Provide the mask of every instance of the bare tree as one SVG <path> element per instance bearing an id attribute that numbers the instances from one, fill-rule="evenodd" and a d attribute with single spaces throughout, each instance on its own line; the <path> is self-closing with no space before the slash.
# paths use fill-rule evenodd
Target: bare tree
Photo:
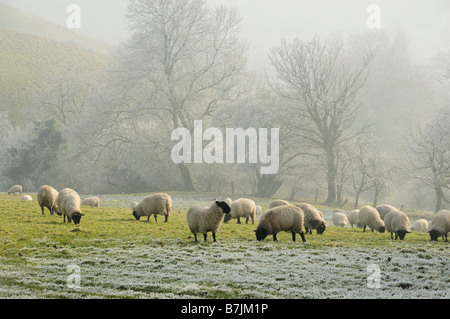
<path id="1" fill-rule="evenodd" d="M 327 204 L 335 204 L 337 200 L 337 179 L 338 175 L 337 152 L 339 146 L 354 137 L 349 131 L 355 121 L 360 104 L 358 99 L 365 82 L 368 67 L 372 59 L 373 54 L 371 53 L 364 57 L 358 67 L 351 67 L 343 55 L 343 47 L 341 43 L 322 43 L 317 37 L 308 42 L 303 42 L 296 38 L 291 44 L 283 40 L 280 46 L 273 49 L 270 54 L 271 63 L 275 69 L 278 80 L 271 84 L 272 88 L 282 96 L 295 102 L 295 107 L 291 112 L 291 127 L 297 127 L 296 133 L 299 140 L 308 142 L 312 150 L 319 150 L 323 153 L 325 160 L 325 170 L 328 187 Z"/>
<path id="2" fill-rule="evenodd" d="M 130 79 L 139 79 L 148 83 L 156 94 L 154 101 L 140 106 L 150 111 L 160 112 L 165 122 L 174 128 L 184 127 L 193 130 L 194 120 L 201 120 L 214 114 L 219 103 L 226 100 L 235 100 L 240 96 L 238 78 L 242 75 L 246 65 L 245 48 L 239 37 L 241 29 L 241 19 L 235 9 L 222 7 L 213 10 L 207 7 L 205 0 L 130 0 L 127 17 L 131 23 L 133 35 L 127 46 L 122 62 Z M 184 185 L 184 191 L 196 191 L 189 168 L 184 162 L 178 165 Z"/>

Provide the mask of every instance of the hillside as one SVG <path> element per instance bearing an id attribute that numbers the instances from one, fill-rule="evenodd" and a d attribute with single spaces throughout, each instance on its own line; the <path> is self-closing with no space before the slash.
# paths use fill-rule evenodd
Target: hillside
<path id="1" fill-rule="evenodd" d="M 0 28 L 0 111 L 10 111 L 13 119 L 17 116 L 18 111 L 29 105 L 34 94 L 38 94 L 45 89 L 47 81 L 55 75 L 61 76 L 76 72 L 80 74 L 95 75 L 107 69 L 112 60 L 110 57 L 84 49 L 16 31 Z"/>

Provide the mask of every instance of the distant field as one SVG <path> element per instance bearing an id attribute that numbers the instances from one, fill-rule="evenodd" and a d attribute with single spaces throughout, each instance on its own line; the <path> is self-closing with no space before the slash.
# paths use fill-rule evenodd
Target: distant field
<path id="1" fill-rule="evenodd" d="M 235 219 L 223 225 L 217 237 L 218 243 L 212 243 L 211 235 L 208 242 L 194 243 L 186 222 L 186 211 L 193 203 L 206 204 L 212 199 L 210 194 L 170 193 L 174 200 L 174 210 L 166 225 L 161 217 L 156 224 L 153 218 L 148 222 L 134 220 L 128 207 L 130 201 L 142 198 L 143 194 L 102 196 L 102 208 L 83 207 L 84 216 L 79 229 L 68 223 L 64 224 L 60 216 L 41 215 L 37 202 L 21 202 L 18 196 L 0 195 L 0 298 L 255 298 L 450 298 L 450 244 L 441 241 L 431 243 L 427 233 L 409 233 L 404 241 L 391 241 L 387 233 L 363 233 L 361 229 L 328 227 L 323 235 L 306 235 L 308 244 L 292 243 L 290 234 L 284 233 L 278 236 L 279 242 L 274 243 L 269 238 L 260 243 L 255 240 L 254 230 L 256 225 L 247 224 L 237 225 Z M 373 277 L 373 269 L 380 269 L 379 288 L 366 284 Z M 270 203 L 270 199 L 255 199 L 265 210 Z M 79 278 L 79 288 L 71 286 L 74 274 Z M 328 221 L 332 213 L 322 206 Z"/>

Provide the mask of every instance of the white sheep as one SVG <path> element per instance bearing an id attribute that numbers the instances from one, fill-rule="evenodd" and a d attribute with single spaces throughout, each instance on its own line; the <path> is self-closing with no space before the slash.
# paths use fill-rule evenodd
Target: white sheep
<path id="1" fill-rule="evenodd" d="M 65 188 L 58 194 L 56 202 L 59 211 L 63 214 L 64 218 L 64 223 L 67 215 L 69 224 L 73 220 L 76 225 L 80 223 L 82 215 L 84 216 L 81 212 L 81 199 L 78 193 L 72 189 L 68 188 Z"/>
<path id="2" fill-rule="evenodd" d="M 291 205 L 285 205 L 272 208 L 262 214 L 256 230 L 255 231 L 257 241 L 262 241 L 269 235 L 273 235 L 273 241 L 277 241 L 277 234 L 282 231 L 291 232 L 293 241 L 296 241 L 296 234 L 300 234 L 303 242 L 306 242 L 303 230 L 304 222 L 304 213 L 301 208 Z"/>
<path id="3" fill-rule="evenodd" d="M 429 232 L 431 240 L 432 241 L 437 241 L 439 236 L 441 236 L 443 240 L 445 239 L 446 242 L 448 242 L 448 234 L 450 231 L 450 211 L 446 210 L 442 210 L 437 213 L 436 213 L 431 222 L 430 230 Z"/>
<path id="4" fill-rule="evenodd" d="M 391 239 L 393 239 L 393 233 L 395 233 L 395 240 L 399 239 L 403 240 L 407 233 L 411 233 L 408 230 L 410 226 L 410 222 L 408 217 L 404 212 L 394 210 L 385 215 L 384 221 L 386 230 L 391 233 Z"/>
<path id="5" fill-rule="evenodd" d="M 100 205 L 100 199 L 97 197 L 91 197 L 87 198 L 86 197 L 83 201 L 82 199 L 81 205 L 84 206 L 99 207 Z"/>
<path id="6" fill-rule="evenodd" d="M 251 217 L 253 225 L 256 215 L 256 206 L 254 201 L 250 199 L 246 198 L 241 198 L 233 201 L 229 205 L 228 198 L 226 201 L 232 211 L 228 214 L 226 214 L 224 218 L 224 222 L 227 223 L 231 219 L 237 218 L 237 224 L 241 224 L 240 218 L 246 218 L 246 225 Z"/>
<path id="7" fill-rule="evenodd" d="M 381 233 L 385 233 L 385 226 L 383 221 L 380 217 L 379 212 L 374 208 L 370 206 L 365 206 L 360 209 L 360 210 L 358 214 L 358 218 L 361 223 L 363 226 L 363 231 L 365 232 L 367 226 L 372 229 L 372 233 L 375 229 Z"/>
<path id="8" fill-rule="evenodd" d="M 355 225 L 360 228 L 362 227 L 361 223 L 359 221 L 358 217 L 359 209 L 355 209 L 349 213 L 348 219 L 351 226 L 353 228 L 354 224 Z"/>
<path id="9" fill-rule="evenodd" d="M 57 210 L 57 206 L 56 202 L 58 195 L 59 194 L 57 190 L 52 187 L 48 185 L 42 185 L 38 190 L 37 195 L 37 199 L 38 203 L 41 208 L 42 212 L 42 215 L 44 215 L 44 207 L 46 207 L 49 211 L 52 216 L 56 211 L 59 216 L 60 214 Z"/>
<path id="10" fill-rule="evenodd" d="M 394 211 L 400 211 L 395 207 L 391 205 L 384 204 L 376 206 L 376 210 L 377 210 L 381 219 L 384 220 L 385 217 L 389 212 Z"/>
<path id="11" fill-rule="evenodd" d="M 141 200 L 141 202 L 133 208 L 133 213 L 132 213 L 136 220 L 140 220 L 140 217 L 144 216 L 148 217 L 147 221 L 149 221 L 151 215 L 154 215 L 155 221 L 157 221 L 157 215 L 161 215 L 165 216 L 165 223 L 168 223 L 168 218 L 172 210 L 172 201 L 171 197 L 167 194 L 163 193 L 158 193 L 156 194 L 150 195 Z"/>
<path id="12" fill-rule="evenodd" d="M 8 191 L 8 195 L 15 194 L 17 193 L 22 194 L 22 186 L 20 185 L 15 185 L 11 187 Z"/>
<path id="13" fill-rule="evenodd" d="M 258 205 L 256 207 L 256 218 L 260 219 L 259 218 L 261 215 L 263 211 L 262 206 Z"/>
<path id="14" fill-rule="evenodd" d="M 285 200 L 275 200 L 271 202 L 270 207 L 271 208 L 272 208 L 285 205 L 292 205 L 291 203 Z"/>
<path id="15" fill-rule="evenodd" d="M 424 233 L 428 232 L 428 229 L 429 225 L 427 220 L 423 219 L 419 219 L 412 224 L 410 228 L 411 231 L 424 232 Z"/>
<path id="16" fill-rule="evenodd" d="M 340 227 L 344 227 L 347 225 L 348 221 L 347 215 L 344 213 L 339 212 L 335 212 L 333 215 L 333 221 L 334 225 Z"/>
<path id="17" fill-rule="evenodd" d="M 32 201 L 33 200 L 31 196 L 29 195 L 26 195 L 22 196 L 21 200 L 24 201 Z"/>
<path id="18" fill-rule="evenodd" d="M 298 207 L 302 209 L 304 213 L 304 224 L 306 231 L 307 234 L 308 232 L 312 235 L 312 229 L 316 229 L 317 230 L 317 234 L 323 234 L 326 228 L 326 222 L 317 209 L 313 206 L 309 204 L 305 203 L 301 203 L 295 206 Z"/>
<path id="19" fill-rule="evenodd" d="M 207 241 L 207 232 L 212 232 L 213 240 L 216 243 L 216 234 L 219 230 L 221 226 L 223 219 L 223 215 L 229 214 L 231 210 L 228 204 L 224 201 L 217 201 L 215 200 L 210 207 L 199 207 L 195 206 L 190 208 L 187 213 L 187 221 L 190 231 L 194 234 L 195 242 L 197 242 L 197 233 L 202 233 L 204 237 L 204 241 Z"/>

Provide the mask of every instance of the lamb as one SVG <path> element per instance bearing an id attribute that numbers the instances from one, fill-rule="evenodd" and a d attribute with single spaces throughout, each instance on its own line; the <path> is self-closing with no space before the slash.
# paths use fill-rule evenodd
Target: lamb
<path id="1" fill-rule="evenodd" d="M 450 211 L 446 210 L 441 210 L 434 216 L 431 222 L 430 230 L 429 232 L 431 240 L 432 241 L 437 241 L 439 236 L 442 236 L 442 239 L 448 242 L 448 234 L 450 231 Z"/>
<path id="2" fill-rule="evenodd" d="M 81 199 L 78 193 L 72 189 L 68 188 L 64 188 L 58 195 L 56 201 L 57 206 L 59 210 L 64 216 L 64 223 L 67 215 L 69 224 L 73 219 L 75 225 L 79 224 L 83 215 L 80 208 L 81 203 Z"/>
<path id="3" fill-rule="evenodd" d="M 300 234 L 303 242 L 306 242 L 303 231 L 304 221 L 304 213 L 301 208 L 291 205 L 284 205 L 269 209 L 269 210 L 262 214 L 256 230 L 255 231 L 257 241 L 262 241 L 269 235 L 273 235 L 273 241 L 277 241 L 277 234 L 282 231 L 292 232 L 292 239 L 295 243 L 296 238 L 296 234 Z"/>
<path id="4" fill-rule="evenodd" d="M 347 215 L 343 213 L 339 212 L 337 212 L 333 214 L 333 221 L 334 225 L 340 227 L 344 227 L 347 225 L 348 221 Z"/>
<path id="5" fill-rule="evenodd" d="M 46 207 L 49 211 L 52 216 L 57 210 L 57 206 L 56 202 L 58 195 L 59 194 L 57 190 L 52 187 L 48 185 L 43 185 L 38 189 L 37 196 L 38 203 L 41 208 L 42 212 L 42 215 L 44 215 L 44 207 Z"/>
<path id="6" fill-rule="evenodd" d="M 167 194 L 163 193 L 158 193 L 153 195 L 150 195 L 141 200 L 141 202 L 133 208 L 133 213 L 132 213 L 136 220 L 140 220 L 140 217 L 144 216 L 148 216 L 147 222 L 149 221 L 151 215 L 154 215 L 155 220 L 157 223 L 157 215 L 161 215 L 165 216 L 165 223 L 168 223 L 168 218 L 172 210 L 172 201 L 171 197 Z"/>
<path id="7" fill-rule="evenodd" d="M 367 226 L 372 229 L 372 233 L 374 230 L 375 229 L 381 233 L 385 233 L 385 226 L 384 222 L 380 217 L 379 212 L 374 208 L 370 206 L 365 206 L 360 209 L 360 210 L 358 214 L 358 218 L 361 223 L 363 226 L 363 231 L 365 232 Z"/>
<path id="8" fill-rule="evenodd" d="M 29 195 L 26 195 L 22 196 L 21 200 L 24 201 L 32 201 L 33 200 L 31 196 Z"/>
<path id="9" fill-rule="evenodd" d="M 272 208 L 285 205 L 293 205 L 289 202 L 284 200 L 275 200 L 271 202 L 270 207 L 271 208 Z"/>
<path id="10" fill-rule="evenodd" d="M 246 218 L 246 225 L 251 217 L 253 225 L 256 215 L 256 206 L 254 201 L 250 199 L 246 198 L 241 198 L 229 204 L 228 200 L 227 203 L 232 211 L 228 214 L 226 214 L 224 218 L 224 222 L 227 223 L 230 219 L 235 218 L 237 219 L 237 224 L 241 224 L 240 218 Z"/>
<path id="11" fill-rule="evenodd" d="M 308 234 L 308 230 L 311 235 L 312 233 L 312 229 L 316 229 L 317 230 L 317 234 L 323 234 L 326 228 L 326 223 L 324 219 L 319 212 L 315 207 L 309 204 L 303 203 L 299 204 L 295 206 L 298 207 L 302 209 L 304 213 L 304 223 L 306 231 Z"/>
<path id="12" fill-rule="evenodd" d="M 88 206 L 95 207 L 99 207 L 100 199 L 97 197 L 90 197 L 85 199 L 81 202 L 82 207 L 83 206 Z"/>
<path id="13" fill-rule="evenodd" d="M 262 206 L 258 205 L 256 207 L 256 218 L 259 218 L 261 216 L 262 212 Z"/>
<path id="14" fill-rule="evenodd" d="M 22 194 L 22 186 L 20 185 L 15 185 L 11 187 L 8 191 L 8 195 L 15 194 L 17 193 Z"/>
<path id="15" fill-rule="evenodd" d="M 386 214 L 384 221 L 387 232 L 388 230 L 391 234 L 391 239 L 393 239 L 393 233 L 395 233 L 395 241 L 399 238 L 403 241 L 407 233 L 411 233 L 408 230 L 410 223 L 408 216 L 404 212 L 394 210 Z"/>
<path id="16" fill-rule="evenodd" d="M 348 219 L 352 228 L 353 228 L 354 225 L 361 228 L 362 226 L 360 222 L 359 223 L 358 215 L 359 211 L 357 208 L 349 213 Z"/>
<path id="17" fill-rule="evenodd" d="M 381 219 L 384 220 L 385 217 L 389 212 L 394 211 L 399 211 L 397 208 L 391 205 L 383 204 L 384 205 L 380 205 L 376 206 L 376 209 L 379 213 Z"/>
<path id="18" fill-rule="evenodd" d="M 427 220 L 423 219 L 418 219 L 420 220 L 415 221 L 410 228 L 411 231 L 424 232 L 424 233 L 428 232 L 428 228 L 429 226 Z"/>
<path id="19" fill-rule="evenodd" d="M 204 241 L 207 242 L 207 233 L 212 231 L 213 241 L 216 242 L 216 234 L 219 230 L 221 226 L 224 214 L 226 215 L 230 213 L 231 209 L 227 203 L 223 201 L 218 201 L 214 200 L 210 207 L 199 207 L 195 206 L 190 208 L 187 213 L 187 222 L 191 232 L 194 234 L 195 242 L 198 242 L 197 237 L 197 233 L 202 233 L 204 237 Z"/>

